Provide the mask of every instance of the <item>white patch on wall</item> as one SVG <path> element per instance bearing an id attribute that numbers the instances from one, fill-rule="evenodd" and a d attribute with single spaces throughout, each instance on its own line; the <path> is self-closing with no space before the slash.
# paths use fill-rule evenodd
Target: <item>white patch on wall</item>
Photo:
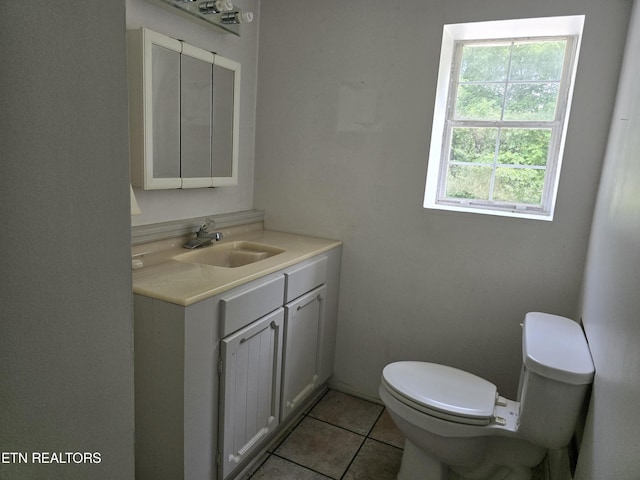
<path id="1" fill-rule="evenodd" d="M 364 86 L 360 83 L 349 83 L 340 86 L 339 94 L 338 117 L 337 128 L 339 132 L 368 132 L 374 130 L 377 125 L 378 97 L 378 89 Z"/>

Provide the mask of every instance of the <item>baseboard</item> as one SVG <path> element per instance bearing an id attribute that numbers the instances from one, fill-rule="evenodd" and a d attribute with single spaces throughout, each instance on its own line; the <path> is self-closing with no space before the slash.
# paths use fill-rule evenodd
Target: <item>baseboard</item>
<path id="1" fill-rule="evenodd" d="M 331 378 L 328 383 L 329 388 L 364 400 L 384 406 L 384 404 L 380 398 L 376 396 L 372 396 L 362 393 L 355 389 L 350 385 L 339 382 L 332 382 Z"/>

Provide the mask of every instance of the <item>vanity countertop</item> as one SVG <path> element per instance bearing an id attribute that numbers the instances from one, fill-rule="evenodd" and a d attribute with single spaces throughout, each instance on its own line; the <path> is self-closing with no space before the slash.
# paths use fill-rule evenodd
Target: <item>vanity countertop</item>
<path id="1" fill-rule="evenodd" d="M 236 241 L 252 241 L 282 249 L 285 251 L 254 263 L 233 268 L 220 267 L 174 260 L 173 256 L 186 252 L 181 246 L 183 239 L 177 240 L 161 253 L 161 261 L 149 261 L 145 258 L 160 255 L 153 252 L 145 252 L 145 247 L 134 249 L 133 256 L 148 265 L 134 270 L 132 280 L 134 293 L 158 299 L 183 306 L 187 306 L 282 269 L 341 245 L 340 241 L 319 238 L 295 234 L 265 230 L 253 230 L 233 235 L 211 246 L 201 248 L 213 248 L 224 243 Z"/>

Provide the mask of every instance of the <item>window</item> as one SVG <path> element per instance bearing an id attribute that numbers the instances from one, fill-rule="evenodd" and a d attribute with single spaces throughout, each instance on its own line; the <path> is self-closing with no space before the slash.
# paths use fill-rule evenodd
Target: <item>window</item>
<path id="1" fill-rule="evenodd" d="M 552 221 L 580 39 L 584 17 L 554 17 L 548 18 L 452 25 L 445 26 L 425 194 L 424 207 L 548 220 Z"/>

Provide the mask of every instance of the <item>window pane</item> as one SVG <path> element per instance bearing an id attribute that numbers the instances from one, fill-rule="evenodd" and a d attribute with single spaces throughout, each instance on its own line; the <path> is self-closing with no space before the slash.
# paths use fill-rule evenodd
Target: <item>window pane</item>
<path id="1" fill-rule="evenodd" d="M 461 120 L 500 120 L 504 93 L 504 85 L 488 84 L 484 85 L 459 85 L 455 108 L 455 118 Z"/>
<path id="2" fill-rule="evenodd" d="M 445 196 L 449 198 L 459 198 L 488 200 L 489 195 L 492 171 L 492 167 L 457 165 L 449 165 L 447 175 Z"/>
<path id="3" fill-rule="evenodd" d="M 494 45 L 490 46 L 470 45 L 464 45 L 461 60 L 459 82 L 473 82 L 502 81 L 506 80 L 509 61 L 510 45 Z"/>
<path id="4" fill-rule="evenodd" d="M 540 205 L 542 201 L 542 195 L 544 183 L 545 170 L 533 169 L 497 168 L 494 185 L 493 200 L 536 205 Z"/>
<path id="5" fill-rule="evenodd" d="M 566 47 L 566 41 L 550 41 L 546 42 L 524 43 L 514 44 L 514 47 L 509 76 L 511 81 L 559 81 L 561 77 Z"/>
<path id="6" fill-rule="evenodd" d="M 453 128 L 450 157 L 450 161 L 457 162 L 463 162 L 493 164 L 494 162 L 496 143 L 498 132 L 498 128 Z"/>
<path id="7" fill-rule="evenodd" d="M 559 89 L 559 83 L 542 83 L 540 84 L 515 84 L 508 87 L 504 116 L 504 120 L 527 121 L 554 121 L 556 106 Z"/>
<path id="8" fill-rule="evenodd" d="M 502 129 L 500 133 L 500 142 L 497 162 L 500 164 L 517 165 L 546 166 L 549 148 L 551 137 L 551 129 L 514 129 Z"/>

